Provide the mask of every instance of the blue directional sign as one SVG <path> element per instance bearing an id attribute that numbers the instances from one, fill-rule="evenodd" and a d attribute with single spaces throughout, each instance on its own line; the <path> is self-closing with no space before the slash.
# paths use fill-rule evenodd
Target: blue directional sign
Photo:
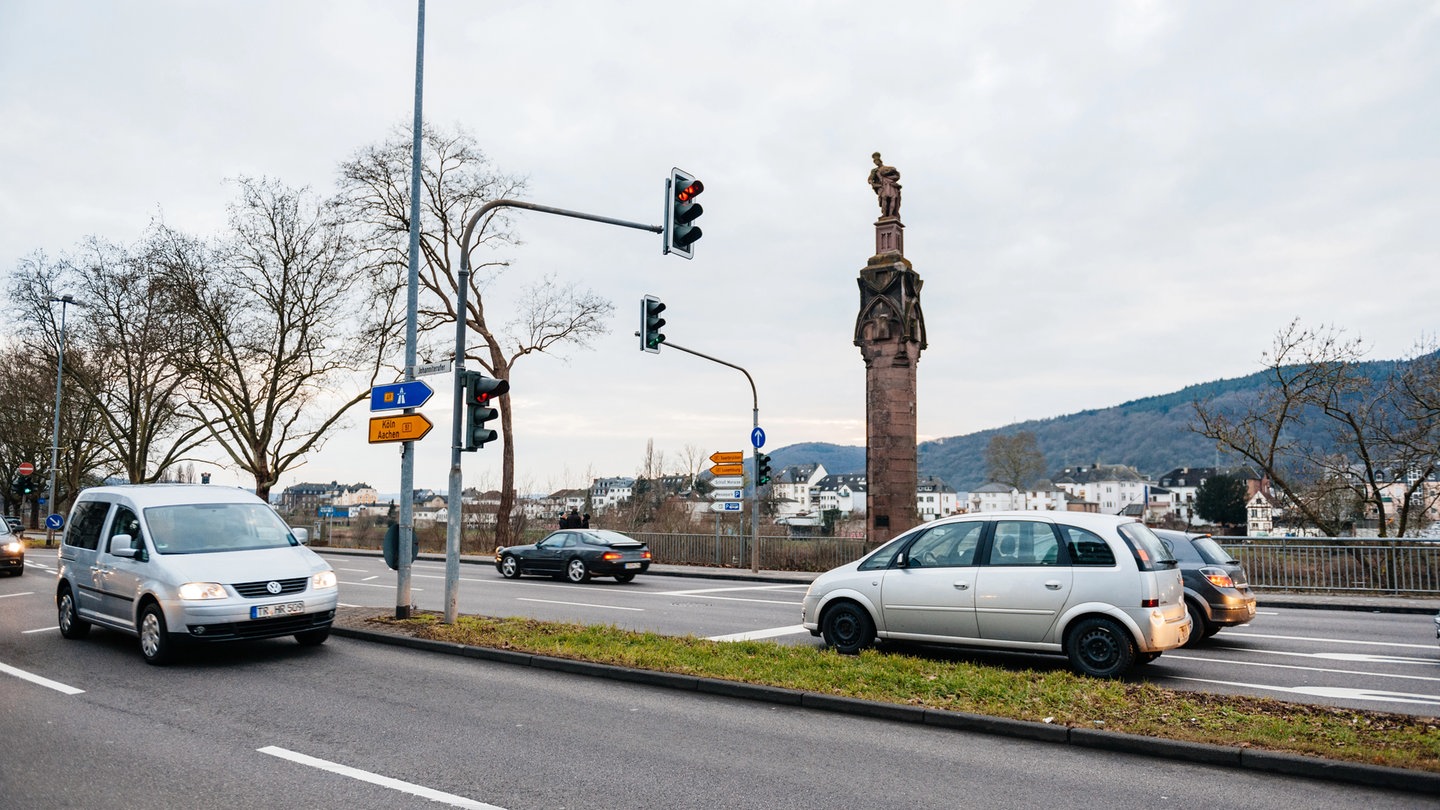
<path id="1" fill-rule="evenodd" d="M 52 513 L 46 517 L 45 522 L 47 529 L 56 530 L 62 529 L 64 525 L 64 517 L 61 515 Z"/>
<path id="2" fill-rule="evenodd" d="M 420 407 L 432 396 L 434 390 L 421 379 L 377 386 L 371 388 L 370 411 L 378 411 Z"/>
<path id="3" fill-rule="evenodd" d="M 766 438 L 764 430 L 758 426 L 753 429 L 751 436 L 752 445 L 757 450 L 765 445 L 765 438 Z"/>

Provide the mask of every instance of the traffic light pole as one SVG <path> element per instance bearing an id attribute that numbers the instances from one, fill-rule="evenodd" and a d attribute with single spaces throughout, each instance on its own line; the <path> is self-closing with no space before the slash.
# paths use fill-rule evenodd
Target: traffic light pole
<path id="1" fill-rule="evenodd" d="M 466 222 L 461 238 L 460 267 L 457 283 L 456 321 L 451 466 L 449 477 L 444 622 L 453 624 L 458 616 L 459 558 L 463 517 L 461 456 L 464 446 L 462 439 L 462 423 L 464 419 L 463 392 L 465 379 L 466 335 L 468 327 L 468 290 L 471 273 L 470 247 L 475 228 L 482 218 L 499 208 L 515 208 L 609 224 L 657 233 L 664 233 L 663 225 L 651 225 L 515 200 L 499 199 L 483 204 Z"/>
<path id="2" fill-rule="evenodd" d="M 757 476 L 754 482 L 754 497 L 751 513 L 751 564 L 752 572 L 760 571 L 758 539 L 760 500 L 758 473 L 759 464 L 758 460 L 759 448 L 754 446 L 752 459 Z M 662 345 L 738 370 L 745 376 L 752 390 L 752 430 L 758 428 L 758 396 L 755 384 L 750 374 L 742 367 L 676 344 L 667 340 Z"/>

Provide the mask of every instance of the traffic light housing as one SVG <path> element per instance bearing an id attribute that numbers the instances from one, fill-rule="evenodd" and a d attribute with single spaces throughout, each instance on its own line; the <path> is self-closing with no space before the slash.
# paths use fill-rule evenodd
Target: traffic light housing
<path id="1" fill-rule="evenodd" d="M 464 451 L 475 451 L 483 447 L 483 445 L 498 438 L 498 433 L 487 426 L 487 422 L 498 417 L 498 411 L 490 405 L 492 400 L 508 392 L 510 384 L 506 380 L 491 378 L 478 371 L 465 371 L 464 376 L 464 386 L 463 397 L 465 409 Z"/>
<path id="2" fill-rule="evenodd" d="M 666 199 L 663 252 L 676 254 L 686 259 L 693 258 L 693 244 L 701 238 L 703 232 L 696 224 L 704 209 L 695 200 L 704 189 L 704 184 L 693 176 L 675 167 L 666 184 Z"/>
<path id="3" fill-rule="evenodd" d="M 756 476 L 756 486 L 760 486 L 769 485 L 771 478 L 771 459 L 768 454 L 762 453 L 757 450 L 755 454 Z"/>
<path id="4" fill-rule="evenodd" d="M 37 490 L 30 476 L 20 476 L 17 481 L 17 488 L 21 495 L 27 496 L 32 494 Z"/>
<path id="5" fill-rule="evenodd" d="M 667 306 L 656 297 L 651 295 L 642 296 L 641 311 L 640 347 L 644 351 L 652 353 L 658 353 L 661 345 L 665 340 L 664 334 L 660 331 L 666 322 L 664 318 L 660 316 Z"/>

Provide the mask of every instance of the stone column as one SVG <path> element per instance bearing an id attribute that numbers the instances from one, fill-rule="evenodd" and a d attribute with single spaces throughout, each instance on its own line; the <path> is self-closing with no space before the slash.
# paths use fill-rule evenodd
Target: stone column
<path id="1" fill-rule="evenodd" d="M 859 273 L 860 305 L 853 341 L 860 348 L 866 369 L 867 450 L 866 459 L 867 499 L 867 541 L 873 545 L 883 542 L 920 523 L 916 500 L 918 477 L 916 398 L 918 359 L 927 345 L 919 292 L 924 283 L 903 255 L 903 227 L 898 216 L 885 216 L 875 223 L 877 252 Z"/>

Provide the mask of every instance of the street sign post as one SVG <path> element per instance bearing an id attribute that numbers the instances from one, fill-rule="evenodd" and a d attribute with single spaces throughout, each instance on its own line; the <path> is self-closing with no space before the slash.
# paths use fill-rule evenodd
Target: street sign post
<path id="1" fill-rule="evenodd" d="M 453 361 L 448 360 L 444 361 L 418 365 L 414 367 L 414 376 L 425 376 L 450 372 L 453 367 Z"/>
<path id="2" fill-rule="evenodd" d="M 708 483 L 713 487 L 720 489 L 727 489 L 740 488 L 744 486 L 744 480 L 742 476 L 713 477 Z"/>
<path id="3" fill-rule="evenodd" d="M 733 452 L 716 452 L 711 454 L 709 459 L 713 464 L 709 471 L 715 476 L 738 476 L 743 475 L 744 471 L 743 463 L 745 454 L 741 451 Z"/>
<path id="4" fill-rule="evenodd" d="M 722 502 L 713 502 L 710 507 L 711 511 L 720 512 L 733 512 L 737 513 L 741 511 L 742 504 L 737 501 L 726 501 Z"/>
<path id="5" fill-rule="evenodd" d="M 764 430 L 761 427 L 757 426 L 752 430 L 751 437 L 752 445 L 757 450 L 764 446 L 766 437 Z"/>
<path id="6" fill-rule="evenodd" d="M 400 415 L 373 417 L 369 420 L 369 443 L 416 441 L 422 439 L 434 425 L 421 413 Z"/>
<path id="7" fill-rule="evenodd" d="M 370 411 L 390 410 L 421 407 L 433 393 L 433 389 L 422 380 L 412 380 L 403 382 L 377 386 L 371 388 Z"/>

